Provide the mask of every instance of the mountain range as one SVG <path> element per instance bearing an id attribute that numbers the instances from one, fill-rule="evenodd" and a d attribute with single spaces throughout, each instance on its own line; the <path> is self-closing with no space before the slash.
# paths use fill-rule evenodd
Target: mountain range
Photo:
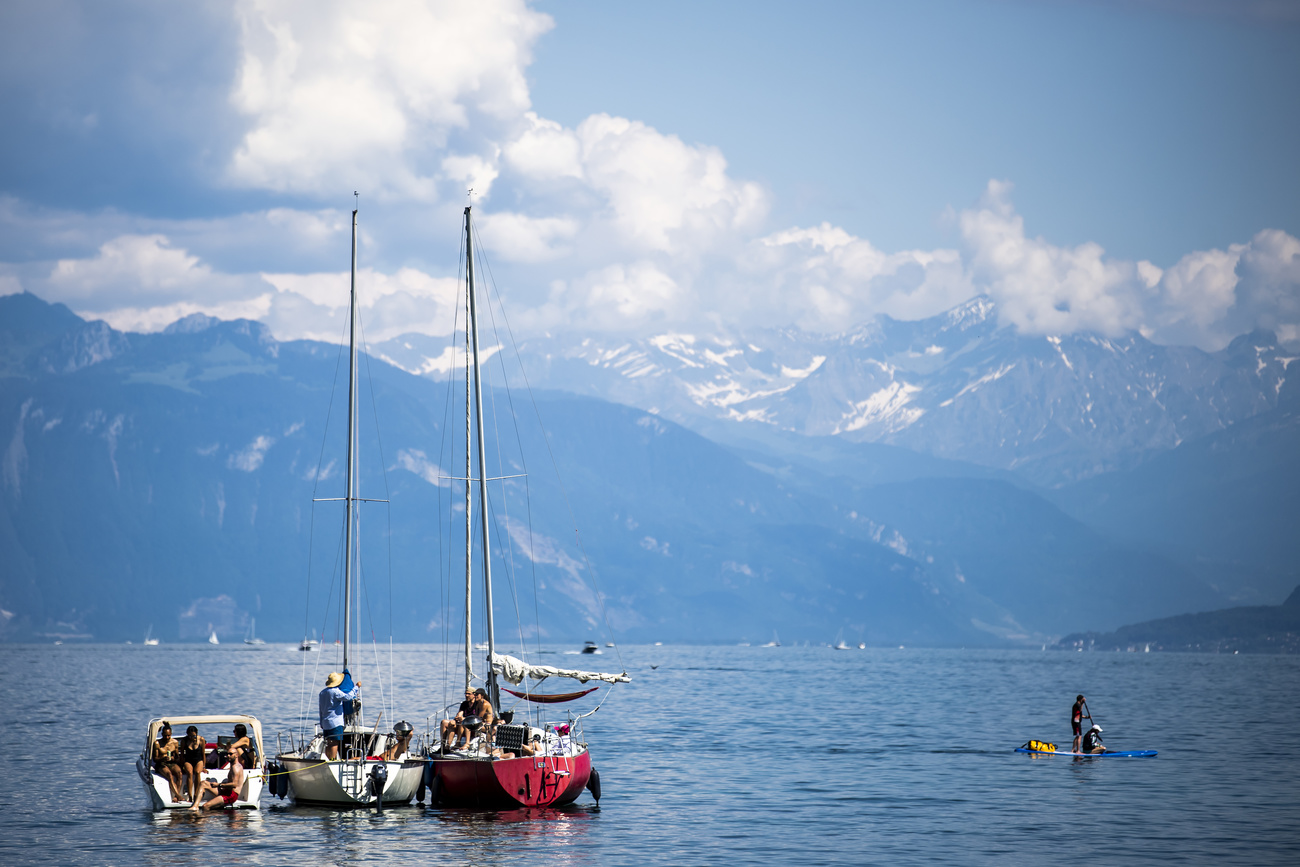
<path id="1" fill-rule="evenodd" d="M 497 341 L 488 405 L 505 436 L 491 518 L 507 593 L 497 606 L 519 621 L 514 640 L 576 641 L 606 632 L 630 641 L 828 641 L 840 633 L 855 643 L 1046 643 L 1063 634 L 1247 602 L 1276 602 L 1296 583 L 1297 383 L 1287 375 L 1292 358 L 1270 333 L 1245 334 L 1220 353 L 1093 335 L 1030 338 L 999 324 L 988 300 L 979 299 L 921 323 L 887 320 L 837 337 L 775 330 L 741 336 L 658 335 L 636 340 L 557 335 Z M 306 341 L 278 342 L 258 323 L 189 316 L 159 334 L 125 334 L 25 294 L 0 298 L 0 543 L 0 638 L 131 640 L 149 631 L 166 641 L 240 637 L 255 616 L 259 635 L 272 640 L 337 634 L 338 506 L 312 500 L 340 495 L 340 347 Z M 448 414 L 458 399 L 446 376 L 454 341 L 409 335 L 374 346 L 364 360 L 362 482 L 378 500 L 363 520 L 368 629 L 403 640 L 453 640 L 461 627 L 451 602 L 463 577 L 453 523 L 462 498 L 463 425 Z M 516 362 L 526 369 L 531 392 L 506 377 Z"/>
<path id="2" fill-rule="evenodd" d="M 1300 653 L 1300 586 L 1279 606 L 1244 606 L 1215 611 L 1189 614 L 1129 625 L 1109 633 L 1075 633 L 1066 636 L 1056 644 L 1057 649 L 1083 651 L 1176 651 L 1272 653 Z"/>

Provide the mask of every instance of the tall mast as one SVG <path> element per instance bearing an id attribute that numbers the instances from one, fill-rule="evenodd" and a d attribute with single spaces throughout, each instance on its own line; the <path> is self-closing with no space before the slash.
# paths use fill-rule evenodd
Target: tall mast
<path id="1" fill-rule="evenodd" d="M 352 211 L 352 239 L 349 342 L 350 350 L 346 470 L 345 567 L 343 651 L 343 667 L 347 669 L 351 626 L 351 599 L 353 556 L 353 532 L 356 470 L 355 461 L 356 436 L 357 358 L 356 338 L 357 300 L 356 276 L 357 272 L 357 219 L 358 209 Z"/>
<path id="2" fill-rule="evenodd" d="M 468 293 L 474 369 L 474 411 L 477 433 L 481 538 L 482 542 L 488 652 L 487 676 L 489 699 L 494 709 L 500 706 L 497 678 L 490 664 L 495 651 L 488 518 L 486 507 L 487 501 L 485 446 L 482 403 L 482 380 L 476 303 L 473 273 L 471 206 L 466 206 L 465 211 Z"/>
<path id="3" fill-rule="evenodd" d="M 472 687 L 472 592 L 473 582 L 472 559 L 472 453 L 471 370 L 467 363 L 465 374 L 465 415 L 466 437 L 465 488 L 465 536 L 466 540 L 465 577 L 465 649 L 464 674 L 466 692 Z M 465 325 L 467 346 L 472 339 L 470 319 L 471 311 L 472 275 L 467 284 Z M 466 208 L 465 222 L 466 226 L 468 274 L 472 274 L 472 261 L 469 244 L 469 209 Z"/>

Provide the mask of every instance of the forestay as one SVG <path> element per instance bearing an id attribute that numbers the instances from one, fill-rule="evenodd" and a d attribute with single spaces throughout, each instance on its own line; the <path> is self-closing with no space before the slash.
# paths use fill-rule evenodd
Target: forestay
<path id="1" fill-rule="evenodd" d="M 493 670 L 512 684 L 520 684 L 526 676 L 539 680 L 549 677 L 560 677 L 574 679 L 584 683 L 591 681 L 600 681 L 610 683 L 629 683 L 631 678 L 625 673 L 615 674 L 566 669 L 543 665 L 531 665 L 510 655 L 492 654 L 491 665 Z"/>

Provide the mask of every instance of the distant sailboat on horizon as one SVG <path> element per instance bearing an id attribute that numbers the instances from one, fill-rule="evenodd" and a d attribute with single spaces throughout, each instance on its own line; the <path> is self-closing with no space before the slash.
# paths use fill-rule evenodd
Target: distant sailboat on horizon
<path id="1" fill-rule="evenodd" d="M 152 630 L 152 623 L 147 631 L 143 642 L 144 646 L 158 646 L 160 642 L 158 638 L 153 638 L 151 634 Z"/>
<path id="2" fill-rule="evenodd" d="M 208 638 L 208 643 L 211 645 L 219 645 L 219 641 L 214 629 L 212 630 Z"/>
<path id="3" fill-rule="evenodd" d="M 244 640 L 245 645 L 265 645 L 266 642 L 262 639 L 256 637 L 255 630 L 255 618 L 250 618 L 250 627 L 248 636 Z"/>

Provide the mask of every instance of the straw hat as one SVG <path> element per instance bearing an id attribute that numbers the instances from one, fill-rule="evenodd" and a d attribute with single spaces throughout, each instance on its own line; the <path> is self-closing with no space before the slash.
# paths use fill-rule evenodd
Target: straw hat
<path id="1" fill-rule="evenodd" d="M 328 688 L 337 686 L 342 683 L 344 676 L 341 672 L 332 672 L 326 677 L 325 686 Z"/>

